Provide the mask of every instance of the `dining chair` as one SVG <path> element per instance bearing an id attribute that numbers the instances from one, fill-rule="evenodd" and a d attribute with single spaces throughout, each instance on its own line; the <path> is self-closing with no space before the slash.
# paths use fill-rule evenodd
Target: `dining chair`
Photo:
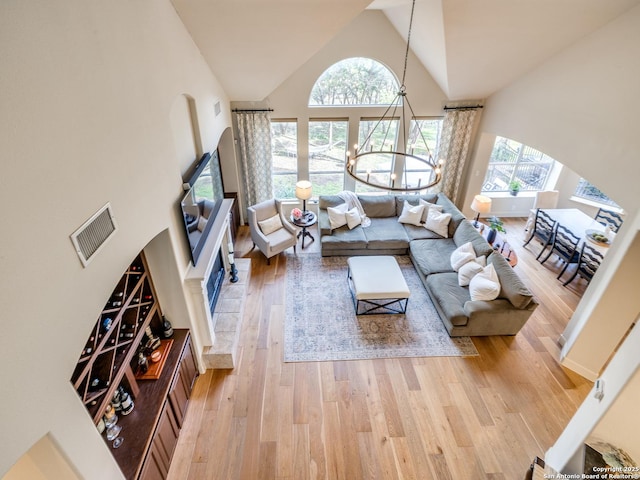
<path id="1" fill-rule="evenodd" d="M 541 208 L 544 209 L 549 209 L 556 208 L 558 203 L 559 195 L 559 191 L 557 190 L 536 191 L 533 207 L 530 211 L 530 213 L 525 226 L 525 231 L 529 231 L 532 227 L 535 221 L 535 216 L 537 209 Z"/>
<path id="2" fill-rule="evenodd" d="M 555 252 L 559 260 L 565 262 L 565 266 L 560 272 L 557 277 L 559 279 L 566 270 L 570 263 L 578 263 L 580 257 L 580 253 L 578 250 L 578 243 L 580 242 L 580 238 L 564 226 L 558 225 L 556 229 L 549 253 L 540 261 L 543 265 Z"/>
<path id="3" fill-rule="evenodd" d="M 574 280 L 579 275 L 589 283 L 603 260 L 603 254 L 591 247 L 583 243 L 580 253 L 579 261 L 575 270 L 571 277 L 564 282 L 562 286 L 565 286 Z"/>
<path id="4" fill-rule="evenodd" d="M 615 212 L 601 208 L 600 207 L 594 219 L 606 227 L 607 225 L 613 232 L 617 233 L 623 222 L 622 216 Z"/>
<path id="5" fill-rule="evenodd" d="M 553 241 L 555 230 L 556 230 L 557 222 L 540 209 L 537 208 L 533 228 L 529 237 L 522 247 L 526 247 L 534 237 L 539 239 L 540 243 L 544 246 L 535 259 L 539 259 L 542 254 Z"/>

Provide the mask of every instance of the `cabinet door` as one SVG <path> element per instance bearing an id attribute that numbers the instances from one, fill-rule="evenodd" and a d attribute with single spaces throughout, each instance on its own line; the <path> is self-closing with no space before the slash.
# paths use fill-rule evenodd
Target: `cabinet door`
<path id="1" fill-rule="evenodd" d="M 143 467 L 142 472 L 139 478 L 141 480 L 165 480 L 168 474 L 168 470 L 156 443 L 154 442 L 151 446 Z"/>
<path id="2" fill-rule="evenodd" d="M 151 480 L 160 479 L 164 480 L 167 476 L 172 456 L 178 440 L 179 430 L 172 410 L 166 401 L 160 416 L 154 436 L 140 478 L 142 480 Z"/>
<path id="3" fill-rule="evenodd" d="M 181 429 L 188 405 L 188 402 L 195 380 L 198 375 L 198 371 L 191 348 L 190 340 L 185 347 L 182 359 L 169 392 L 169 400 L 173 409 L 178 426 Z"/>

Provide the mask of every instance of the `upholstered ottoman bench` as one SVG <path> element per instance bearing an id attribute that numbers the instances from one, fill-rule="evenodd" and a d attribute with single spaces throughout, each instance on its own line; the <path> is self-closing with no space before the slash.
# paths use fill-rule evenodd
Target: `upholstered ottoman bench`
<path id="1" fill-rule="evenodd" d="M 392 313 L 405 314 L 410 292 L 396 259 L 392 256 L 359 256 L 348 258 L 348 281 L 355 308 L 356 315 L 383 313 Z"/>

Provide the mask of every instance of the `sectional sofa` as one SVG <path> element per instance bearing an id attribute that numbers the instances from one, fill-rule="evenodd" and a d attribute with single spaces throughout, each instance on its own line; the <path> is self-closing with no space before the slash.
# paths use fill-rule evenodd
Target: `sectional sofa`
<path id="1" fill-rule="evenodd" d="M 409 255 L 450 336 L 514 335 L 521 329 L 538 305 L 532 294 L 503 256 L 496 252 L 474 228 L 457 207 L 444 194 L 426 194 L 422 195 L 358 195 L 359 200 L 371 224 L 364 229 L 361 224 L 351 228 L 347 225 L 332 229 L 328 208 L 334 208 L 346 203 L 340 196 L 319 196 L 319 225 L 322 256 L 397 255 Z M 452 266 L 451 257 L 454 252 L 469 241 L 473 247 L 474 253 L 483 264 L 492 265 L 498 278 L 500 291 L 496 299 L 489 300 L 472 300 L 469 286 L 460 285 L 460 275 Z M 399 223 L 398 219 L 402 215 L 406 200 L 410 206 L 418 205 L 421 199 L 425 202 L 438 205 L 440 210 L 451 215 L 444 237 L 420 224 Z"/>

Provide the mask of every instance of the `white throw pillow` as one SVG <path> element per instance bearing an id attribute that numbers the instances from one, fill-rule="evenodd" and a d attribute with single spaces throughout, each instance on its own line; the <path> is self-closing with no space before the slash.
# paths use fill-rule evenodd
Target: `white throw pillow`
<path id="1" fill-rule="evenodd" d="M 490 264 L 485 267 L 477 274 L 472 278 L 469 284 L 470 295 L 472 301 L 476 301 L 480 300 L 485 301 L 490 301 L 497 298 L 501 289 L 497 274 L 493 265 Z"/>
<path id="2" fill-rule="evenodd" d="M 284 227 L 283 226 L 281 219 L 279 215 L 274 215 L 274 216 L 262 221 L 259 221 L 258 223 L 261 230 L 264 235 L 268 235 Z"/>
<path id="3" fill-rule="evenodd" d="M 425 206 L 421 205 L 413 206 L 407 201 L 405 199 L 402 213 L 398 219 L 398 222 L 418 226 L 422 226 L 421 222 L 423 211 L 425 210 Z"/>
<path id="4" fill-rule="evenodd" d="M 434 209 L 429 208 L 426 221 L 424 226 L 429 230 L 445 238 L 448 238 L 448 225 L 451 218 L 451 214 L 447 213 L 443 213 L 439 212 Z"/>
<path id="5" fill-rule="evenodd" d="M 451 266 L 454 271 L 458 272 L 460 268 L 465 264 L 474 260 L 476 257 L 475 251 L 471 242 L 467 242 L 459 247 L 452 253 L 450 258 Z"/>
<path id="6" fill-rule="evenodd" d="M 340 227 L 347 224 L 346 213 L 348 209 L 348 204 L 344 203 L 334 207 L 328 207 L 327 210 L 329 216 L 330 226 L 332 230 Z"/>
<path id="7" fill-rule="evenodd" d="M 419 205 L 424 205 L 425 207 L 422 217 L 422 223 L 426 222 L 427 215 L 429 209 L 433 209 L 437 211 L 442 212 L 443 206 L 441 205 L 430 203 L 422 199 L 419 199 Z"/>
<path id="8" fill-rule="evenodd" d="M 352 229 L 361 224 L 361 217 L 358 208 L 354 208 L 346 212 L 345 217 L 346 215 L 347 224 L 349 229 Z"/>
<path id="9" fill-rule="evenodd" d="M 473 261 L 468 262 L 461 266 L 458 272 L 458 282 L 460 286 L 469 286 L 471 279 L 475 277 L 479 273 L 483 271 L 483 266 L 476 262 L 477 259 Z"/>
<path id="10" fill-rule="evenodd" d="M 483 267 L 486 267 L 487 265 L 487 257 L 482 255 L 478 257 L 476 257 L 474 261 Z"/>

